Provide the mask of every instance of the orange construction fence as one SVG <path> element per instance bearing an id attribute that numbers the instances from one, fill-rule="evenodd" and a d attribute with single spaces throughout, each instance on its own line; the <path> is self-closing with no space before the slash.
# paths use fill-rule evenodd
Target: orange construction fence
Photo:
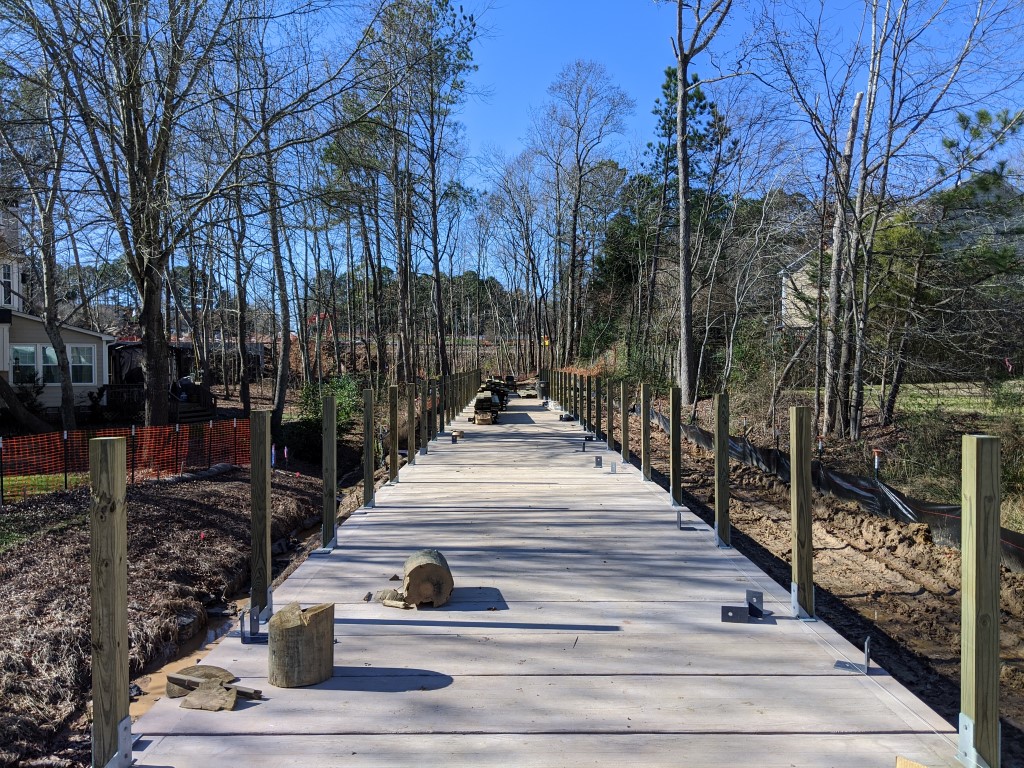
<path id="1" fill-rule="evenodd" d="M 127 452 L 127 482 L 131 484 L 208 468 L 217 464 L 249 465 L 250 455 L 248 419 L 231 419 L 191 424 L 183 424 L 155 427 L 136 427 L 67 431 L 0 439 L 0 507 L 34 495 L 89 486 L 89 440 L 98 437 L 125 437 Z"/>

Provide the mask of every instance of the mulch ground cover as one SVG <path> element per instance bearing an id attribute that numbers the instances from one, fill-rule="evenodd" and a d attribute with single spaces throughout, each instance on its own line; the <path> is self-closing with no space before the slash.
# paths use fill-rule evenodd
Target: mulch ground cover
<path id="1" fill-rule="evenodd" d="M 90 753 L 88 705 L 91 685 L 90 614 L 90 543 L 87 490 L 36 497 L 0 511 L 0 523 L 19 532 L 40 531 L 3 552 L 0 562 L 0 723 L 0 766 L 89 766 Z M 145 484 L 128 488 L 128 607 L 131 675 L 174 657 L 182 644 L 205 626 L 208 606 L 227 604 L 247 587 L 249 571 L 250 511 L 249 474 L 244 470 L 234 470 L 215 478 L 190 482 Z M 272 480 L 272 537 L 276 552 L 287 554 L 298 532 L 319 523 L 322 491 L 319 479 L 276 471 Z"/>

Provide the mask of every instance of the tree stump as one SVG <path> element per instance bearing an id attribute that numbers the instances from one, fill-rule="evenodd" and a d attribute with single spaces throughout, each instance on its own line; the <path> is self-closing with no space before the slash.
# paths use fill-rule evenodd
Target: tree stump
<path id="1" fill-rule="evenodd" d="M 405 596 L 405 602 L 411 605 L 431 604 L 437 608 L 449 600 L 454 586 L 452 574 L 443 554 L 433 549 L 425 549 L 414 553 L 405 561 L 403 589 Z"/>
<path id="2" fill-rule="evenodd" d="M 325 603 L 303 610 L 298 603 L 291 603 L 272 616 L 268 624 L 269 668 L 268 683 L 276 687 L 291 688 L 317 684 L 331 678 L 333 670 L 333 653 L 334 603 Z"/>

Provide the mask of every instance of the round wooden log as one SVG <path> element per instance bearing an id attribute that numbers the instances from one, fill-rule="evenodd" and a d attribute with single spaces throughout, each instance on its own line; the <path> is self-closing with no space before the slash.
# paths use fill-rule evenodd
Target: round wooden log
<path id="1" fill-rule="evenodd" d="M 425 549 L 414 553 L 405 561 L 403 589 L 406 603 L 413 605 L 430 604 L 437 608 L 449 600 L 454 586 L 451 571 L 442 553 L 433 549 Z"/>
<path id="2" fill-rule="evenodd" d="M 298 603 L 291 603 L 273 615 L 268 623 L 269 668 L 268 683 L 276 687 L 289 688 L 313 685 L 329 679 L 333 672 L 334 603 L 325 603 L 302 610 Z"/>

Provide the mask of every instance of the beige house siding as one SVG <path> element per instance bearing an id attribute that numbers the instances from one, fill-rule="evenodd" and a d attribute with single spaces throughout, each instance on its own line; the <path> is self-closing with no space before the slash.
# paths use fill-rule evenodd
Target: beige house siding
<path id="1" fill-rule="evenodd" d="M 32 345 L 35 349 L 35 357 L 38 373 L 42 358 L 42 348 L 51 346 L 41 319 L 13 311 L 11 324 L 0 323 L 0 376 L 10 382 L 12 378 L 12 347 Z M 90 383 L 73 384 L 76 405 L 85 406 L 89 405 L 87 393 L 95 391 L 108 382 L 107 346 L 114 337 L 72 327 L 64 327 L 61 335 L 69 350 L 72 345 L 91 348 L 93 357 L 92 375 L 93 379 Z M 60 383 L 48 383 L 43 385 L 43 391 L 39 396 L 40 403 L 47 408 L 59 407 L 61 398 Z"/>
<path id="2" fill-rule="evenodd" d="M 783 270 L 782 275 L 782 299 L 781 303 L 782 321 L 786 327 L 794 329 L 805 329 L 814 326 L 816 309 L 815 300 L 817 289 L 816 281 L 812 278 L 811 264 L 807 264 L 793 271 Z"/>

